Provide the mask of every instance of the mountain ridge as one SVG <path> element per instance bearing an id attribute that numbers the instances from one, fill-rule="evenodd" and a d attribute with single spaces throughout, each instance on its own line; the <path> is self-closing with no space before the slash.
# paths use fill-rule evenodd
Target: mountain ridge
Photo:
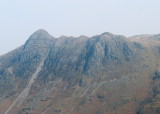
<path id="1" fill-rule="evenodd" d="M 26 42 L 26 43 L 19 48 L 0 57 L 0 114 L 7 112 L 6 114 L 24 114 L 22 113 L 41 114 L 67 114 L 65 113 L 74 114 L 114 114 L 118 113 L 122 114 L 126 113 L 133 114 L 139 113 L 142 114 L 147 111 L 157 114 L 158 109 L 150 109 L 152 103 L 153 103 L 152 99 L 157 99 L 156 103 L 159 101 L 157 97 L 159 93 L 158 87 L 159 79 L 157 74 L 160 70 L 160 64 L 159 60 L 160 54 L 160 44 L 157 40 L 160 36 L 155 36 L 142 40 L 140 40 L 147 36 L 137 36 L 132 38 L 128 38 L 122 35 L 117 35 L 107 32 L 90 37 L 82 36 L 76 38 L 63 36 L 63 38 L 55 38 L 43 29 L 40 29 L 32 34 Z M 28 90 L 25 99 L 19 106 L 13 105 L 19 95 L 26 89 Z M 149 103 L 150 107 L 145 108 Z M 31 84 L 28 89 L 28 84 Z"/>

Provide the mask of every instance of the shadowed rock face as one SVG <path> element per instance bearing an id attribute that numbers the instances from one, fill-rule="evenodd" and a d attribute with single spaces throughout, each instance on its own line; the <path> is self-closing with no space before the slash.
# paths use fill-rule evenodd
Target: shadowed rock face
<path id="1" fill-rule="evenodd" d="M 0 113 L 13 114 L 31 113 L 34 114 L 40 113 L 45 114 L 92 114 L 114 114 L 118 113 L 122 114 L 126 113 L 131 114 L 151 112 L 157 113 L 158 108 L 154 109 L 153 107 L 154 102 L 158 103 L 159 97 L 159 78 L 160 64 L 159 60 L 160 54 L 160 44 L 158 41 L 158 35 L 147 35 L 137 36 L 130 38 L 126 38 L 125 36 L 117 35 L 108 32 L 92 37 L 81 36 L 77 38 L 64 36 L 59 38 L 54 38 L 47 32 L 41 29 L 32 34 L 25 44 L 18 48 L 0 57 Z M 23 96 L 18 97 L 18 95 L 22 95 L 27 93 L 21 104 L 18 103 Z M 27 89 L 27 92 L 23 91 Z"/>

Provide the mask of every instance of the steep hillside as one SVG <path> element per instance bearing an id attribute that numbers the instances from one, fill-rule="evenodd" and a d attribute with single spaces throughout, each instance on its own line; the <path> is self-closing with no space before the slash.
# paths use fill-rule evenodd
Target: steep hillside
<path id="1" fill-rule="evenodd" d="M 156 66 L 155 68 L 156 70 L 151 80 L 152 80 L 151 91 L 150 97 L 144 101 L 140 107 L 141 107 L 139 111 L 136 113 L 141 114 L 159 114 L 160 112 L 160 106 L 159 101 L 160 103 L 159 95 L 160 97 L 160 90 L 159 92 L 160 86 L 160 79 L 159 81 L 160 73 L 160 64 L 159 60 L 160 56 L 160 35 L 158 34 L 156 35 L 149 35 L 146 37 L 145 37 L 142 35 L 132 37 L 131 40 L 134 41 L 143 43 L 145 45 L 150 48 L 151 51 L 155 53 L 153 54 L 157 57 L 155 58 L 151 58 L 154 59 L 156 62 Z"/>
<path id="2" fill-rule="evenodd" d="M 158 108 L 154 109 L 152 104 L 158 104 L 155 106 L 159 107 L 159 80 L 160 64 L 159 60 L 160 54 L 160 50 L 159 35 L 151 35 L 135 36 L 131 38 L 127 38 L 124 36 L 111 34 L 107 32 L 96 36 L 91 37 L 81 36 L 76 38 L 63 36 L 59 38 L 55 38 L 50 35 L 44 30 L 38 30 L 28 39 L 24 45 L 0 57 L 0 114 L 68 114 L 131 114 L 152 112 L 157 113 Z"/>

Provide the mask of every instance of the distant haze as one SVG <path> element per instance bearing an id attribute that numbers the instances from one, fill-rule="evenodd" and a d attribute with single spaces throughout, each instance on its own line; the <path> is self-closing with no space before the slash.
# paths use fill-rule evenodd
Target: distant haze
<path id="1" fill-rule="evenodd" d="M 91 36 L 105 32 L 110 32 L 116 34 L 120 34 L 124 35 L 129 36 L 140 34 L 155 34 L 160 33 L 160 0 L 0 0 L 0 55 L 1 55 L 23 44 L 28 38 L 32 33 L 41 28 L 45 29 L 47 31 L 52 35 L 56 37 L 63 35 L 71 36 L 75 36 L 86 35 Z"/>

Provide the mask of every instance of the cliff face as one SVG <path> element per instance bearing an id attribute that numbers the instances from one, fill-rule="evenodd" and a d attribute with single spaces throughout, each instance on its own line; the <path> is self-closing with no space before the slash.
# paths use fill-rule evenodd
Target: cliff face
<path id="1" fill-rule="evenodd" d="M 115 35 L 107 32 L 96 36 L 91 37 L 81 36 L 77 38 L 64 36 L 60 38 L 55 38 L 50 35 L 44 30 L 38 30 L 28 39 L 24 45 L 0 57 L 0 113 L 10 114 L 27 113 L 35 114 L 39 113 L 46 114 L 88 114 L 114 114 L 118 113 L 122 114 L 127 113 L 131 114 L 140 113 L 144 113 L 149 110 L 155 113 L 158 112 L 150 110 L 153 108 L 146 108 L 146 105 L 152 104 L 153 97 L 158 102 L 157 96 L 159 92 L 159 78 L 160 64 L 159 60 L 160 54 L 160 44 L 158 40 L 160 35 L 146 35 L 129 38 L 119 35 Z"/>

